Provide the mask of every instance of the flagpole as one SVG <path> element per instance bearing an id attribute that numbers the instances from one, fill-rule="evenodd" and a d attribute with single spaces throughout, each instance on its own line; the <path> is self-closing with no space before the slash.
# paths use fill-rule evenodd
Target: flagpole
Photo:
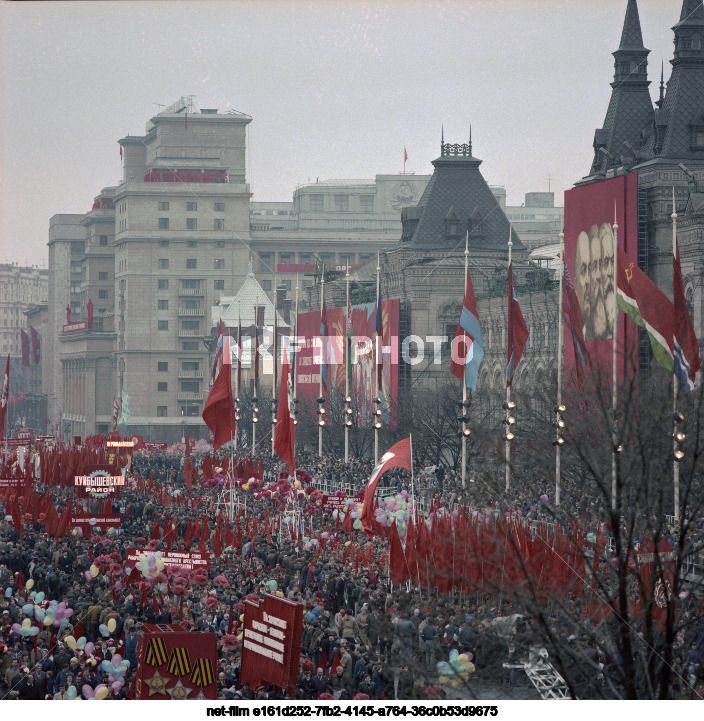
<path id="1" fill-rule="evenodd" d="M 411 489 L 412 505 L 415 506 L 414 480 L 413 459 L 412 434 L 413 433 L 409 433 L 410 458 L 411 474 Z"/>
<path id="2" fill-rule="evenodd" d="M 278 348 L 277 307 L 275 301 L 274 306 L 273 341 L 273 363 L 272 386 L 271 415 L 272 420 L 271 425 L 271 453 L 273 458 L 275 454 L 274 447 L 274 443 L 276 420 L 276 395 L 277 373 L 277 352 Z"/>
<path id="3" fill-rule="evenodd" d="M 374 429 L 374 459 L 375 467 L 378 463 L 379 453 L 379 428 L 377 424 L 379 416 L 376 415 L 376 409 L 381 410 L 380 403 L 372 403 L 374 409 L 373 413 Z M 380 369 L 378 363 L 381 351 L 380 344 L 381 340 L 377 329 L 376 338 L 376 353 L 374 361 L 376 373 L 379 373 Z M 378 256 L 376 272 L 377 274 L 377 303 L 380 303 L 380 253 L 378 250 Z M 377 378 L 377 391 L 380 384 Z M 373 400 L 377 400 L 375 396 Z M 378 398 L 379 402 L 382 399 Z M 379 312 L 377 308 L 377 313 Z"/>
<path id="4" fill-rule="evenodd" d="M 252 406 L 253 410 L 252 417 L 252 448 L 251 452 L 252 458 L 254 458 L 256 446 L 256 427 L 258 420 L 257 414 L 258 370 L 257 341 L 258 329 L 257 325 L 258 315 L 258 296 L 257 294 L 254 309 L 254 332 L 252 354 L 253 352 L 254 376 L 254 395 L 252 399 Z"/>
<path id="5" fill-rule="evenodd" d="M 348 399 L 350 394 L 349 377 L 349 365 L 350 361 L 349 354 L 349 330 L 345 335 L 344 341 L 345 345 L 345 412 L 343 416 L 344 428 L 345 435 L 344 440 L 344 460 L 345 464 L 349 464 L 349 427 L 347 424 L 347 412 L 349 405 Z M 347 313 L 351 315 L 350 300 L 350 283 L 349 266 L 346 273 L 346 291 Z M 352 319 L 348 316 L 346 325 L 348 329 Z"/>
<path id="6" fill-rule="evenodd" d="M 617 457 L 618 431 L 616 423 L 616 413 L 618 397 L 617 392 L 617 349 L 619 320 L 617 298 L 618 300 L 618 224 L 616 218 L 616 203 L 614 203 L 614 222 L 613 226 L 614 248 L 614 274 L 613 283 L 614 291 L 613 310 L 614 314 L 613 325 L 612 354 L 612 473 L 612 510 L 616 510 L 617 506 Z"/>
<path id="7" fill-rule="evenodd" d="M 466 469 L 467 447 L 467 437 L 465 434 L 467 414 L 467 395 L 466 376 L 462 381 L 462 423 L 461 432 L 462 443 L 461 452 L 462 456 L 461 461 L 462 487 L 466 489 Z M 464 254 L 464 294 L 466 297 L 467 289 L 468 261 L 469 254 L 468 247 L 468 241 L 469 231 L 466 232 L 466 240 Z M 465 358 L 465 363 L 467 362 L 467 358 Z"/>
<path id="8" fill-rule="evenodd" d="M 678 380 L 673 363 L 673 482 L 674 504 L 674 516 L 675 522 L 679 522 L 680 518 L 680 491 L 679 464 L 674 454 L 678 449 L 677 434 L 678 430 L 677 421 L 677 406 Z M 672 228 L 673 258 L 677 257 L 677 241 L 676 237 L 677 217 L 675 202 L 674 186 L 672 192 Z M 674 263 L 673 265 L 673 302 L 674 300 Z"/>
<path id="9" fill-rule="evenodd" d="M 323 408 L 323 401 L 320 400 L 323 398 L 323 376 L 324 350 L 324 346 L 326 339 L 321 337 L 320 358 L 319 389 L 319 410 Z M 321 458 L 323 454 L 323 425 L 324 421 L 322 413 L 319 413 L 318 426 L 318 454 Z M 324 272 L 325 268 L 323 264 L 322 270 L 321 287 L 321 324 L 324 302 L 324 293 L 325 281 Z"/>
<path id="10" fill-rule="evenodd" d="M 238 300 L 238 318 L 237 357 L 238 369 L 236 379 L 236 394 L 235 398 L 237 406 L 236 408 L 236 421 L 238 420 L 237 415 L 239 415 L 240 391 L 241 369 L 243 347 L 241 337 L 241 323 L 240 300 Z M 234 449 L 237 450 L 239 429 L 237 425 L 235 432 L 234 443 Z"/>
<path id="11" fill-rule="evenodd" d="M 293 359 L 291 366 L 291 371 L 293 378 L 292 384 L 294 407 L 293 411 L 297 416 L 297 374 L 296 370 L 297 352 L 297 332 L 299 289 L 299 278 L 297 273 L 295 292 L 295 305 L 294 334 Z M 294 457 L 295 459 L 295 434 L 294 436 L 293 447 Z M 297 425 L 297 418 L 294 416 L 293 424 Z M 296 477 L 294 468 L 293 474 L 295 479 Z"/>
<path id="12" fill-rule="evenodd" d="M 505 470 L 505 491 L 508 495 L 511 479 L 511 469 L 510 465 L 511 459 L 511 446 L 509 436 L 510 427 L 508 420 L 510 416 L 511 386 L 507 380 L 506 395 L 506 428 L 505 451 L 505 459 L 506 463 Z M 510 224 L 509 232 L 508 249 L 508 260 L 509 270 L 511 269 L 512 255 L 512 228 Z M 512 300 L 509 296 L 507 307 L 507 323 L 510 322 L 510 305 Z M 511 349 L 507 349 L 507 354 L 510 354 Z"/>
<path id="13" fill-rule="evenodd" d="M 559 277 L 558 322 L 557 367 L 557 391 L 556 416 L 556 423 L 560 423 L 561 417 L 563 370 L 563 345 L 564 341 L 563 334 L 563 298 L 564 270 L 565 266 L 564 259 L 564 234 L 562 231 L 559 236 L 560 238 L 560 247 L 559 256 L 560 260 Z M 561 478 L 561 444 L 558 439 L 556 443 L 555 482 L 555 502 L 556 506 L 560 506 Z M 561 429 L 557 425 L 557 439 L 561 438 Z"/>

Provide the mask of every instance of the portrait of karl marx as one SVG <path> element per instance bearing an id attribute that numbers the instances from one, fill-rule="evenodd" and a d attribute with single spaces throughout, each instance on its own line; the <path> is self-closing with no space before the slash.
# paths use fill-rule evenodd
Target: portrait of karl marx
<path id="1" fill-rule="evenodd" d="M 574 279 L 575 289 L 585 324 L 583 330 L 585 340 L 605 340 L 613 337 L 614 315 L 614 283 L 613 279 L 615 246 L 612 228 L 609 223 L 603 223 L 600 227 L 596 224 L 591 227 L 589 232 L 581 231 L 578 237 L 575 251 L 574 270 Z"/>

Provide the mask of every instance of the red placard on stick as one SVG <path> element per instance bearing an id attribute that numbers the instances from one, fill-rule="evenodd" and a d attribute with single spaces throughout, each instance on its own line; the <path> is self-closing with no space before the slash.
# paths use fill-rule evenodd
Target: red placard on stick
<path id="1" fill-rule="evenodd" d="M 241 680 L 249 683 L 252 688 L 256 688 L 265 682 L 288 691 L 290 698 L 294 699 L 299 667 L 302 630 L 303 604 L 270 594 L 265 594 L 263 601 L 258 602 L 245 600 L 242 660 L 241 665 Z"/>

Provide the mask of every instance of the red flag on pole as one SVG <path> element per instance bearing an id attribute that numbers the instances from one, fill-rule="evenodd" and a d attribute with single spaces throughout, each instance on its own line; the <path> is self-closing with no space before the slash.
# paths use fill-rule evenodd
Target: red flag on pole
<path id="1" fill-rule="evenodd" d="M 410 579 L 410 574 L 398 532 L 396 521 L 391 525 L 389 534 L 390 538 L 390 556 L 389 560 L 390 576 L 392 584 L 399 585 Z"/>
<path id="2" fill-rule="evenodd" d="M 390 448 L 381 458 L 378 464 L 373 471 L 369 481 L 365 487 L 362 513 L 359 517 L 365 532 L 370 539 L 374 536 L 371 526 L 373 516 L 372 503 L 379 479 L 387 469 L 394 467 L 401 467 L 411 471 L 412 465 L 410 436 L 400 441 Z"/>
<path id="3" fill-rule="evenodd" d="M 0 396 L 0 437 L 5 437 L 5 425 L 7 413 L 7 407 L 9 396 L 9 385 L 10 363 L 10 356 L 8 352 L 5 372 L 3 382 L 2 393 Z"/>
<path id="4" fill-rule="evenodd" d="M 293 393 L 292 382 L 286 350 L 284 346 L 284 351 L 280 386 L 277 418 L 274 441 L 274 450 L 287 465 L 289 469 L 289 475 L 295 477 L 295 458 L 294 454 L 295 436 L 295 426 L 292 414 Z"/>
<path id="5" fill-rule="evenodd" d="M 507 386 L 511 387 L 514 374 L 522 356 L 522 353 L 529 336 L 529 332 L 522 314 L 513 285 L 513 281 L 512 264 L 510 263 L 508 273 L 508 332 L 507 355 Z"/>
<path id="6" fill-rule="evenodd" d="M 202 415 L 204 421 L 214 435 L 213 447 L 215 451 L 234 437 L 236 430 L 236 425 L 230 377 L 231 364 L 224 362 L 230 359 L 223 359 L 218 375 L 209 392 Z"/>
<path id="7" fill-rule="evenodd" d="M 408 157 L 406 148 L 404 146 L 404 164 L 407 161 Z"/>

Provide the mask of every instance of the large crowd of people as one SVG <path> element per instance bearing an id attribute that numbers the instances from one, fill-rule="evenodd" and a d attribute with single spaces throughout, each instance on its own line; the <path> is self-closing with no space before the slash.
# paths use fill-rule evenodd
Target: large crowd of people
<path id="1" fill-rule="evenodd" d="M 132 698 L 142 624 L 179 624 L 190 630 L 216 634 L 218 642 L 217 694 L 222 699 L 284 699 L 285 690 L 268 686 L 250 688 L 241 678 L 241 615 L 247 595 L 277 591 L 304 606 L 297 698 L 304 699 L 409 699 L 472 698 L 472 684 L 529 686 L 526 676 L 516 671 L 529 654 L 528 639 L 538 639 L 537 623 L 516 600 L 496 594 L 443 593 L 410 584 L 392 587 L 388 574 L 389 540 L 379 535 L 369 540 L 362 531 L 344 532 L 329 512 L 318 512 L 305 519 L 311 538 L 323 530 L 343 536 L 341 543 L 304 544 L 281 523 L 274 532 L 263 522 L 281 514 L 281 500 L 237 488 L 237 511 L 247 502 L 247 523 L 218 555 L 212 553 L 206 580 L 177 589 L 175 583 L 162 584 L 158 603 L 141 595 L 134 584 L 115 584 L 108 567 L 91 576 L 97 558 L 126 567 L 126 549 L 148 545 L 153 550 L 197 551 L 202 540 L 186 534 L 192 519 L 208 514 L 212 529 L 220 513 L 228 514 L 230 495 L 220 484 L 202 484 L 192 489 L 193 503 L 185 504 L 186 484 L 183 454 L 135 453 L 128 476 L 152 480 L 155 485 L 129 481 L 112 500 L 112 512 L 122 514 L 120 530 L 89 537 L 73 530 L 58 538 L 48 535 L 41 523 L 26 522 L 18 533 L 6 506 L 0 522 L 0 665 L 0 699 L 66 699 L 109 680 L 100 663 L 118 655 L 130 662 L 124 682 L 108 698 Z M 565 658 L 584 672 L 572 674 L 579 698 L 602 697 L 611 668 L 619 663 L 618 650 L 597 642 L 598 634 L 585 632 L 585 599 L 569 599 L 564 603 L 545 606 L 548 630 L 568 648 Z M 701 597 L 693 593 L 683 600 L 683 611 L 699 619 L 678 642 L 673 660 L 679 696 L 693 695 L 704 677 L 704 619 Z M 461 487 L 457 473 L 448 469 L 433 469 L 415 476 L 413 492 L 427 503 L 497 507 L 497 499 L 485 490 Z M 338 459 L 311 456 L 300 458 L 300 464 L 317 484 L 345 483 L 359 489 L 367 482 L 373 465 L 369 460 L 344 464 Z M 19 633 L 29 588 L 74 610 L 68 621 L 57 630 L 44 626 L 34 637 Z M 539 498 L 546 490 L 529 477 L 516 491 L 516 503 L 528 519 L 540 520 L 545 514 Z M 410 486 L 408 476 L 396 470 L 384 476 L 385 488 L 394 493 Z M 71 489 L 51 487 L 52 499 L 60 512 L 71 498 Z M 265 458 L 263 483 L 279 479 L 279 463 Z M 463 658 L 465 674 L 443 673 L 443 666 L 459 658 Z M 167 489 L 170 505 L 164 507 L 149 488 Z M 161 527 L 167 518 L 176 523 L 170 539 L 165 538 Z M 64 640 L 83 638 L 92 646 L 80 649 Z M 584 520 L 591 523 L 597 507 L 586 505 Z M 101 507 L 98 500 L 87 500 L 91 511 Z"/>

